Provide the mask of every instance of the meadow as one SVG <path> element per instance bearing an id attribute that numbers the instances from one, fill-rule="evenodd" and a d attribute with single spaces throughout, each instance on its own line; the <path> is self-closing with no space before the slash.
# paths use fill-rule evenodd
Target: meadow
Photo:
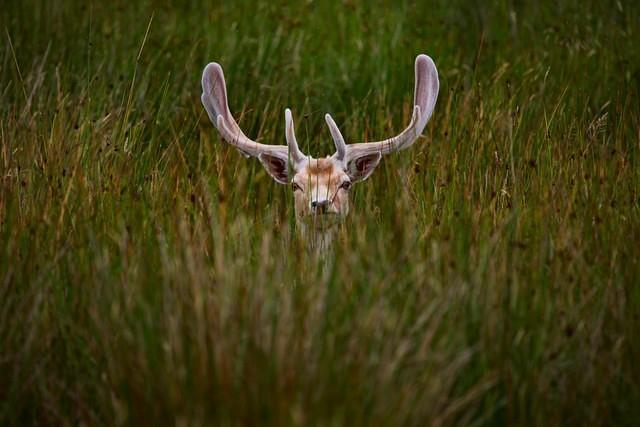
<path id="1" fill-rule="evenodd" d="M 217 2 L 6 0 L 0 8 L 0 266 L 0 425 L 187 425 L 564 426 L 640 426 L 640 3 L 633 1 L 566 0 L 533 2 L 456 0 L 372 2 Z M 395 134 L 409 122 L 413 92 L 413 61 L 420 52 L 432 56 L 440 73 L 440 95 L 431 121 L 413 148 L 385 157 L 370 179 L 353 187 L 351 213 L 342 225 L 332 251 L 321 256 L 307 250 L 295 230 L 291 188 L 274 183 L 256 159 L 246 159 L 221 140 L 200 103 L 202 68 L 211 60 L 223 64 L 231 109 L 248 136 L 270 144 L 284 144 L 284 108 L 292 109 L 302 150 L 321 157 L 335 150 L 322 116 L 331 112 L 348 141 L 376 140 Z"/>

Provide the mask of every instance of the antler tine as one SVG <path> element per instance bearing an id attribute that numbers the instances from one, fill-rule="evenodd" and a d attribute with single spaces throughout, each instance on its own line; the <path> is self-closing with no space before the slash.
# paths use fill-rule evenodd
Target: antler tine
<path id="1" fill-rule="evenodd" d="M 340 161 L 344 161 L 346 155 L 347 147 L 344 138 L 341 133 L 338 127 L 333 119 L 330 114 L 325 114 L 325 120 L 328 126 L 336 148 L 336 152 L 333 156 L 336 160 Z"/>
<path id="2" fill-rule="evenodd" d="M 350 144 L 346 146 L 345 162 L 364 155 L 375 153 L 386 154 L 407 148 L 413 144 L 421 134 L 429 119 L 434 109 L 438 94 L 439 88 L 439 83 L 437 70 L 433 61 L 429 56 L 422 54 L 417 56 L 415 63 L 415 76 L 414 107 L 411 121 L 408 127 L 402 132 L 396 136 L 377 142 L 362 143 Z"/>
<path id="3" fill-rule="evenodd" d="M 291 111 L 288 107 L 285 111 L 285 136 L 287 144 L 288 145 L 292 160 L 296 163 L 301 162 L 306 157 L 299 148 L 295 134 L 295 130 Z"/>
<path id="4" fill-rule="evenodd" d="M 227 98 L 226 85 L 222 68 L 218 63 L 212 62 L 205 67 L 202 77 L 202 91 L 201 100 L 211 121 L 219 131 L 223 139 L 235 147 L 246 156 L 258 157 L 260 154 L 265 153 L 283 159 L 287 159 L 289 150 L 287 146 L 283 145 L 269 145 L 259 143 L 248 138 L 242 131 L 233 117 L 229 109 Z M 300 153 L 296 143 L 295 156 L 296 158 Z"/>

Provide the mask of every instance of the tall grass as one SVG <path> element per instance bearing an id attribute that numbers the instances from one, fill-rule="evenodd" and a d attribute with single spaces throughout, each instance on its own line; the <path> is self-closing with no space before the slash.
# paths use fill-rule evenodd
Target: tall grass
<path id="1" fill-rule="evenodd" d="M 311 2 L 186 2 L 172 6 L 160 1 L 125 2 L 7 1 L 0 9 L 3 42 L 0 59 L 0 424 L 89 425 L 637 425 L 640 420 L 640 209 L 640 46 L 640 11 L 636 2 L 563 1 L 534 4 L 464 1 L 345 3 Z M 256 160 L 246 160 L 220 140 L 199 102 L 201 69 L 214 59 L 225 68 L 231 107 L 247 134 L 269 144 L 284 144 L 284 107 L 292 107 L 302 148 L 317 156 L 333 153 L 322 116 L 330 111 L 351 142 L 392 136 L 410 120 L 414 59 L 418 53 L 429 53 L 439 66 L 441 97 L 424 136 L 409 150 L 385 158 L 372 178 L 352 190 L 353 211 L 342 227 L 332 252 L 321 258 L 306 252 L 294 230 L 291 189 L 274 184 Z"/>

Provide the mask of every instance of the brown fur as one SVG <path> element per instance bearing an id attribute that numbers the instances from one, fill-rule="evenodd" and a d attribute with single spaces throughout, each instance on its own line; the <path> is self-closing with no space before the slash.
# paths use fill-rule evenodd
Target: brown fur
<path id="1" fill-rule="evenodd" d="M 312 159 L 307 167 L 307 170 L 310 175 L 328 175 L 332 173 L 335 166 L 333 162 L 329 159 Z"/>
<path id="2" fill-rule="evenodd" d="M 348 213 L 348 191 L 340 188 L 340 186 L 348 177 L 342 168 L 333 160 L 329 158 L 323 159 L 312 159 L 295 174 L 293 181 L 302 188 L 294 192 L 295 202 L 295 209 L 298 217 L 308 217 L 311 213 L 310 203 L 313 198 L 319 195 L 330 200 L 331 202 L 328 208 L 328 213 L 344 216 Z"/>

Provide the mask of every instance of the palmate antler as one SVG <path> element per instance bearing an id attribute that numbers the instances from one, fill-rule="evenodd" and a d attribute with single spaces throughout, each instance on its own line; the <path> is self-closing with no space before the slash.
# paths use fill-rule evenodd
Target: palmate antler
<path id="1" fill-rule="evenodd" d="M 306 157 L 299 149 L 295 135 L 291 111 L 287 108 L 285 112 L 287 145 L 269 145 L 259 143 L 248 138 L 242 131 L 233 117 L 228 106 L 226 86 L 222 68 L 218 63 L 212 62 L 205 67 L 202 77 L 202 91 L 201 100 L 211 121 L 216 127 L 225 141 L 234 146 L 246 156 L 258 157 L 263 162 L 271 160 L 262 154 L 286 161 L 289 157 L 296 164 L 302 162 Z"/>
<path id="2" fill-rule="evenodd" d="M 415 63 L 415 80 L 414 107 L 411 121 L 408 127 L 397 136 L 381 141 L 350 144 L 346 144 L 341 132 L 329 114 L 325 117 L 337 150 L 331 159 L 350 175 L 355 182 L 366 179 L 373 171 L 383 155 L 407 148 L 415 142 L 422 132 L 434 109 L 439 89 L 438 73 L 434 63 L 429 56 L 422 54 L 417 57 Z M 212 62 L 205 67 L 202 78 L 202 102 L 211 120 L 225 140 L 241 151 L 244 155 L 257 157 L 276 181 L 285 184 L 291 182 L 287 165 L 291 159 L 294 171 L 301 170 L 312 158 L 305 155 L 299 148 L 295 135 L 291 111 L 285 110 L 287 146 L 262 144 L 248 138 L 242 131 L 229 110 L 225 81 L 222 69 L 219 64 Z"/>
<path id="3" fill-rule="evenodd" d="M 412 118 L 408 127 L 398 135 L 382 141 L 362 143 L 346 144 L 342 134 L 331 116 L 327 114 L 325 118 L 336 147 L 336 152 L 332 157 L 346 165 L 353 160 L 377 153 L 382 155 L 407 148 L 413 144 L 421 134 L 433 112 L 439 91 L 439 83 L 437 70 L 433 61 L 429 56 L 422 54 L 415 59 L 415 79 L 414 106 Z"/>

